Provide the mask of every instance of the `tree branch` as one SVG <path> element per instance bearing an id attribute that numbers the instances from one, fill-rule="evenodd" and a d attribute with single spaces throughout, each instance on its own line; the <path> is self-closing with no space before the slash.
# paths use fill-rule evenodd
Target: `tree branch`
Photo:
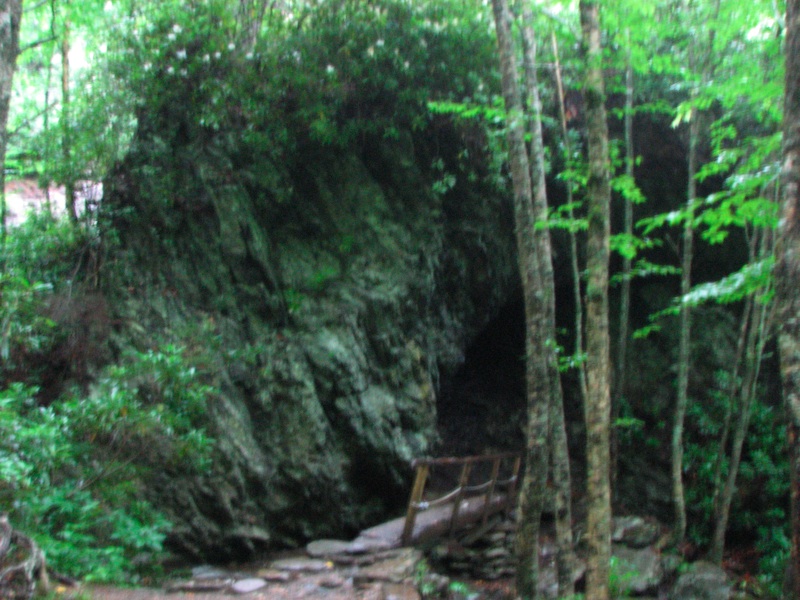
<path id="1" fill-rule="evenodd" d="M 50 42 L 58 40 L 56 36 L 50 36 L 25 45 L 20 48 L 18 54 L 20 55 L 27 51 Z"/>

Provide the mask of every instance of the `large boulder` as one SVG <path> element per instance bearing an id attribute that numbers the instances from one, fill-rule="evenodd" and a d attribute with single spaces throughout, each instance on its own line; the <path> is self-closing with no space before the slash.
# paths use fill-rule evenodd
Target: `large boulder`
<path id="1" fill-rule="evenodd" d="M 175 524 L 168 543 L 182 554 L 220 562 L 266 549 L 299 545 L 316 537 L 347 537 L 399 509 L 407 499 L 411 458 L 431 453 L 437 440 L 437 392 L 439 381 L 461 365 L 466 345 L 518 288 L 512 216 L 506 197 L 493 184 L 478 151 L 463 165 L 461 132 L 447 118 L 439 118 L 423 131 L 398 131 L 395 136 L 367 135 L 343 147 L 332 148 L 307 137 L 295 140 L 282 159 L 243 151 L 238 142 L 243 131 L 209 131 L 176 104 L 155 114 L 141 113 L 139 132 L 128 156 L 106 183 L 103 205 L 120 239 L 104 281 L 118 326 L 113 339 L 117 349 L 172 343 L 184 346 L 210 377 L 216 392 L 207 409 L 208 431 L 216 440 L 211 469 L 201 477 L 166 469 L 153 475 L 148 494 Z M 435 187 L 443 166 L 462 172 L 445 193 Z"/>

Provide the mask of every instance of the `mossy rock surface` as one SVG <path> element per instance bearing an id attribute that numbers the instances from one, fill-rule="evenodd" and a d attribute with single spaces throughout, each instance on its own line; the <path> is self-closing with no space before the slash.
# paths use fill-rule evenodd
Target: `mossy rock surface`
<path id="1" fill-rule="evenodd" d="M 127 159 L 107 182 L 104 202 L 121 240 L 105 279 L 119 325 L 114 338 L 118 348 L 170 342 L 190 348 L 204 363 L 218 393 L 208 404 L 208 430 L 217 439 L 211 471 L 201 478 L 168 472 L 154 474 L 149 494 L 176 524 L 169 543 L 186 554 L 218 561 L 325 537 L 345 537 L 398 511 L 407 499 L 411 458 L 432 453 L 437 441 L 437 392 L 440 379 L 458 368 L 468 343 L 515 291 L 518 281 L 509 201 L 483 178 L 459 178 L 447 194 L 433 193 L 435 156 L 455 165 L 460 151 L 456 127 L 443 118 L 428 130 L 402 130 L 395 140 L 366 135 L 360 142 L 332 148 L 304 138 L 292 144 L 282 166 L 237 149 L 237 131 L 208 132 L 191 122 L 191 114 L 140 114 L 140 130 Z M 162 132 L 182 130 L 172 139 Z"/>

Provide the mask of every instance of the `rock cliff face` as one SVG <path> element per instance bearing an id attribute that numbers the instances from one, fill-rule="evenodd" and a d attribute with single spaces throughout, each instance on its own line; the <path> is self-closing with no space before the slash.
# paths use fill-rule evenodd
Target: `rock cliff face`
<path id="1" fill-rule="evenodd" d="M 208 404 L 209 431 L 217 440 L 210 472 L 199 478 L 166 471 L 155 475 L 150 494 L 176 524 L 169 543 L 186 554 L 216 560 L 238 558 L 262 549 L 296 545 L 312 537 L 345 536 L 405 504 L 411 458 L 430 453 L 437 441 L 437 395 L 440 379 L 460 365 L 467 344 L 515 291 L 517 279 L 511 213 L 478 156 L 469 166 L 471 182 L 458 158 L 470 140 L 446 119 L 435 120 L 423 129 L 400 131 L 391 139 L 365 135 L 356 143 L 329 147 L 310 138 L 298 140 L 279 158 L 242 153 L 236 139 L 246 131 L 215 132 L 194 123 L 180 107 L 141 117 L 138 136 L 128 157 L 107 182 L 104 206 L 121 240 L 107 271 L 106 287 L 117 312 L 116 346 L 178 343 L 210 375 L 217 393 Z"/>

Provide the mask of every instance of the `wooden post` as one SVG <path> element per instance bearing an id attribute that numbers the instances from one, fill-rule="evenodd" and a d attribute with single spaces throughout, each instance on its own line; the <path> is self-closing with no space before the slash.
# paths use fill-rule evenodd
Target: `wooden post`
<path id="1" fill-rule="evenodd" d="M 489 487 L 487 491 L 484 503 L 482 519 L 482 525 L 486 526 L 490 509 L 491 501 L 499 474 L 500 466 L 502 459 L 496 457 L 493 461 L 491 479 Z"/>
<path id="2" fill-rule="evenodd" d="M 417 463 L 415 460 L 416 468 L 416 474 L 415 479 L 408 505 L 406 518 L 401 540 L 403 546 L 407 546 L 411 543 L 417 511 L 423 496 L 425 484 L 429 473 L 429 464 L 426 462 Z"/>
<path id="3" fill-rule="evenodd" d="M 512 474 L 512 481 L 509 487 L 508 494 L 508 504 L 506 510 L 506 514 L 510 514 L 510 508 L 514 506 L 519 473 L 521 465 L 521 456 L 517 456 L 514 460 Z"/>
<path id="4" fill-rule="evenodd" d="M 464 495 L 464 488 L 468 485 L 472 464 L 471 462 L 465 462 L 462 468 L 459 484 L 459 489 L 453 503 L 453 511 L 451 516 L 450 529 L 450 536 L 453 537 L 455 533 L 457 520 L 461 503 Z"/>

